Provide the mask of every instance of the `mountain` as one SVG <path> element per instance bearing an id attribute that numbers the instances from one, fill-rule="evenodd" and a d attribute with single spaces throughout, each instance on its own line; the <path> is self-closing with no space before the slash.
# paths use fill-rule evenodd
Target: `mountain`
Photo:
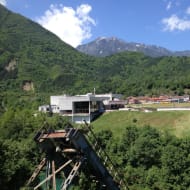
<path id="1" fill-rule="evenodd" d="M 176 56 L 186 56 L 190 57 L 190 51 L 188 50 L 184 51 L 177 51 L 173 52 L 173 55 Z"/>
<path id="2" fill-rule="evenodd" d="M 139 43 L 131 42 L 126 42 L 117 38 L 113 37 L 107 37 L 109 38 L 101 37 L 89 43 L 82 45 L 78 46 L 77 49 L 81 52 L 86 53 L 86 54 L 98 57 L 103 57 L 115 54 L 116 53 L 127 51 L 135 52 L 139 52 L 143 53 L 148 56 L 154 57 L 169 56 L 190 56 L 190 51 L 174 52 L 171 51 L 165 48 L 154 45 L 147 45 Z"/>
<path id="3" fill-rule="evenodd" d="M 117 93 L 121 93 L 127 96 L 170 94 L 178 94 L 190 93 L 190 58 L 186 57 L 150 57 L 138 52 L 121 52 L 110 56 L 98 58 L 84 54 L 73 48 L 59 39 L 59 38 L 36 23 L 18 14 L 12 12 L 0 5 L 0 97 L 0 113 L 8 109 L 8 107 L 15 108 L 21 108 L 26 106 L 33 107 L 36 109 L 37 105 L 47 104 L 49 101 L 49 96 L 56 94 L 82 94 L 90 92 L 95 88 L 97 93 L 106 93 L 110 92 Z M 162 52 L 169 53 L 166 50 L 156 47 L 157 52 Z M 140 44 L 131 44 L 131 47 L 142 48 Z M 106 43 L 106 39 L 99 39 L 98 43 Z M 125 43 L 121 41 L 120 42 L 125 48 Z M 119 41 L 117 40 L 112 38 L 112 41 Z M 119 46 L 114 45 L 113 49 Z"/>
<path id="4" fill-rule="evenodd" d="M 190 57 L 159 57 L 153 58 L 137 52 L 123 52 L 102 58 L 98 58 L 81 53 L 62 41 L 56 36 L 43 28 L 38 24 L 18 14 L 13 13 L 0 5 L 0 132 L 0 150 L 1 154 L 0 159 L 0 186 L 2 190 L 15 189 L 27 189 L 22 187 L 26 182 L 41 156 L 35 144 L 32 144 L 34 135 L 42 126 L 48 129 L 54 129 L 54 126 L 60 129 L 64 124 L 64 117 L 46 117 L 45 114 L 35 114 L 39 105 L 48 104 L 50 95 L 67 94 L 82 94 L 90 92 L 95 88 L 97 93 L 105 93 L 110 92 L 117 93 L 121 93 L 127 96 L 135 96 L 148 95 L 153 96 L 161 94 L 174 94 L 179 95 L 186 94 L 190 94 Z M 169 149 L 171 146 L 171 140 L 169 138 Z M 139 171 L 142 171 L 141 163 Z M 176 173 L 174 170 L 173 180 Z M 130 122 L 135 119 L 131 118 Z M 135 135 L 137 134 L 135 128 Z"/>
<path id="5" fill-rule="evenodd" d="M 90 67 L 94 68 L 95 59 L 79 52 L 74 48 L 62 41 L 56 36 L 36 23 L 18 14 L 13 13 L 0 4 L 0 93 L 0 115 L 3 110 L 7 110 L 10 107 L 18 107 L 27 106 L 31 107 L 33 103 L 38 105 L 48 103 L 50 94 L 60 94 L 65 93 L 72 94 L 89 92 L 89 89 L 93 89 L 90 81 L 95 81 L 93 69 Z M 90 65 L 88 67 L 88 63 L 93 63 Z M 85 83 L 87 79 L 89 82 Z"/>
<path id="6" fill-rule="evenodd" d="M 46 91 L 50 91 L 62 89 L 67 89 L 69 85 L 78 80 L 75 74 L 82 65 L 81 60 L 88 59 L 88 56 L 84 55 L 62 41 L 56 36 L 42 27 L 38 24 L 18 14 L 16 14 L 8 10 L 4 7 L 0 5 L 0 90 L 5 90 L 30 91 L 30 90 L 38 92 Z M 85 66 L 83 71 L 85 72 Z"/>

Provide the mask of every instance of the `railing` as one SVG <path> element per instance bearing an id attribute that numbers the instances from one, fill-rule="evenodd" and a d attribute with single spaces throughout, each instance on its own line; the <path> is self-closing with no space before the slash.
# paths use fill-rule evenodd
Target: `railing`
<path id="1" fill-rule="evenodd" d="M 121 190 L 129 190 L 129 189 L 126 182 L 124 181 L 123 176 L 119 170 L 116 167 L 109 156 L 106 152 L 101 146 L 96 137 L 95 133 L 93 132 L 91 127 L 85 122 L 85 126 L 87 127 L 88 131 L 88 133 L 86 133 L 86 136 L 88 140 L 93 146 L 92 146 L 94 150 L 97 154 L 101 160 L 104 165 L 112 176 L 114 180 L 114 181 L 118 183 Z"/>

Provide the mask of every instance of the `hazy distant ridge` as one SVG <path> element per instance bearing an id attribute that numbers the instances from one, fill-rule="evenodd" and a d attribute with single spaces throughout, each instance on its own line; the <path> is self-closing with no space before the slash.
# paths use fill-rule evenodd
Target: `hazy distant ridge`
<path id="1" fill-rule="evenodd" d="M 100 37 L 95 40 L 89 43 L 82 45 L 81 45 L 76 48 L 81 52 L 86 53 L 86 54 L 98 57 L 103 57 L 115 54 L 116 53 L 127 51 L 136 52 L 140 52 L 152 57 L 169 56 L 190 56 L 190 52 L 189 50 L 185 51 L 178 51 L 174 52 L 167 49 L 163 47 L 161 47 L 154 45 L 148 45 L 140 43 L 132 42 L 126 42 L 123 40 L 119 39 L 115 37 Z"/>

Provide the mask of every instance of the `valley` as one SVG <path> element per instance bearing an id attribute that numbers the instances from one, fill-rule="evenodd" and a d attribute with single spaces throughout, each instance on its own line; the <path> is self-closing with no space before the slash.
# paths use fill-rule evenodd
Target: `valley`
<path id="1" fill-rule="evenodd" d="M 119 52 L 100 57 L 91 56 L 81 52 L 62 41 L 56 36 L 43 28 L 38 24 L 16 13 L 12 12 L 0 5 L 0 132 L 0 186 L 2 190 L 19 189 L 27 189 L 25 185 L 35 167 L 43 157 L 33 139 L 36 133 L 45 126 L 50 130 L 60 130 L 69 124 L 68 118 L 55 114 L 37 112 L 39 106 L 49 104 L 49 97 L 53 95 L 71 95 L 91 93 L 96 89 L 96 93 L 110 93 L 123 94 L 124 98 L 131 97 L 137 99 L 141 97 L 157 97 L 162 96 L 175 97 L 190 96 L 190 62 L 189 51 L 175 56 L 166 50 L 167 54 L 157 54 L 153 56 L 142 51 L 129 51 Z M 130 190 L 187 190 L 190 186 L 190 116 L 190 111 L 143 112 L 121 111 L 106 112 L 92 123 L 92 129 L 96 135 L 98 141 L 110 156 L 117 168 L 121 170 Z M 82 189 L 87 190 L 93 190 L 100 189 L 100 184 L 96 183 L 90 175 L 90 168 L 86 167 L 72 188 L 76 190 Z M 163 106 L 173 107 L 175 103 L 169 104 L 159 104 L 161 108 Z M 147 107 L 152 109 L 159 108 L 157 103 Z M 166 49 L 156 47 L 157 53 Z M 139 108 L 139 105 L 130 104 L 131 107 Z M 137 48 L 143 44 L 131 44 Z M 184 103 L 183 107 L 189 107 L 189 103 Z M 81 125 L 76 125 L 78 129 L 83 129 Z M 140 108 L 144 108 L 148 105 L 143 104 Z M 98 50 L 99 54 L 106 51 Z"/>

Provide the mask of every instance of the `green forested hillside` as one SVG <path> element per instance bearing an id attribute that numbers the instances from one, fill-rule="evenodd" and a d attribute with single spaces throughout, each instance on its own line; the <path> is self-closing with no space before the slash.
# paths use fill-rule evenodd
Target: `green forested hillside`
<path id="1" fill-rule="evenodd" d="M 10 12 L 0 5 L 0 87 L 2 92 L 13 92 L 22 93 L 26 91 L 25 85 L 29 85 L 28 91 L 32 91 L 35 95 L 38 93 L 86 93 L 90 91 L 95 87 L 97 92 L 113 92 L 122 93 L 125 95 L 156 95 L 165 93 L 170 94 L 178 94 L 189 93 L 190 83 L 190 78 L 189 74 L 190 68 L 190 58 L 184 57 L 173 57 L 151 58 L 138 53 L 122 53 L 104 58 L 96 58 L 87 56 L 80 53 L 70 46 L 61 41 L 60 39 L 37 24 L 17 14 Z"/>
<path id="2" fill-rule="evenodd" d="M 70 46 L 61 41 L 60 39 L 37 24 L 17 14 L 10 12 L 0 5 L 0 80 L 0 92 L 1 90 L 0 98 L 2 102 L 0 111 L 11 106 L 15 107 L 16 103 L 20 105 L 26 103 L 38 102 L 39 105 L 44 102 L 48 103 L 47 97 L 51 94 L 55 93 L 69 93 L 81 91 L 86 88 L 84 80 L 91 75 L 90 66 L 92 58 L 83 55 Z"/>
<path id="3" fill-rule="evenodd" d="M 25 80 L 34 82 L 34 87 L 36 91 L 48 91 L 47 88 L 51 88 L 50 84 L 55 84 L 55 86 L 60 86 L 65 84 L 65 86 L 70 85 L 66 82 L 74 83 L 72 82 L 76 79 L 73 76 L 73 72 L 71 68 L 75 68 L 79 62 L 79 60 L 82 65 L 83 56 L 77 52 L 72 48 L 68 45 L 61 41 L 54 35 L 41 27 L 37 24 L 21 16 L 10 12 L 0 7 L 1 16 L 0 35 L 0 61 L 1 71 L 0 76 L 1 82 L 7 82 L 6 88 L 8 87 L 12 88 L 11 84 L 17 85 L 14 87 L 19 87 Z M 58 85 L 57 80 L 59 83 L 59 78 L 62 78 L 62 84 Z M 6 69 L 12 63 L 13 65 L 12 69 Z M 67 78 L 72 79 L 73 77 L 73 81 L 67 80 Z M 13 81 L 10 79 L 17 79 Z"/>
<path id="4" fill-rule="evenodd" d="M 138 124 L 143 116 L 139 114 L 135 116 L 131 112 L 130 116 L 119 115 L 114 124 L 113 122 L 115 118 L 114 113 L 110 113 L 95 124 L 93 124 L 97 139 L 99 143 L 109 155 L 115 165 L 123 174 L 123 180 L 125 180 L 130 190 L 150 190 L 154 189 L 161 190 L 165 189 L 168 190 L 187 190 L 190 186 L 190 180 L 189 176 L 190 172 L 190 137 L 178 138 L 170 134 L 170 132 L 161 132 L 149 126 L 138 127 Z M 2 190 L 8 190 L 12 189 L 19 190 L 25 190 L 29 188 L 20 188 L 24 186 L 34 170 L 35 166 L 39 163 L 43 156 L 34 142 L 33 138 L 36 133 L 43 125 L 44 118 L 51 129 L 54 128 L 63 129 L 65 121 L 64 121 L 63 117 L 54 117 L 48 118 L 43 115 L 34 116 L 30 110 L 26 109 L 21 111 L 18 109 L 6 112 L 0 119 L 0 171 L 0 185 Z M 78 183 L 74 182 L 77 186 L 70 189 L 77 190 L 81 189 L 86 190 L 96 190 L 100 189 L 98 183 L 94 183 L 95 180 L 91 179 L 90 171 L 85 164 L 84 171 L 87 173 L 83 173 Z M 186 115 L 181 112 L 177 119 L 182 119 Z M 171 113 L 166 115 L 169 119 L 177 115 Z M 164 121 L 164 125 L 162 122 L 162 127 L 167 127 L 168 123 Z M 96 131 L 95 127 L 105 127 L 100 130 Z M 129 119 L 128 123 L 123 121 Z M 145 117 L 141 121 L 145 122 Z M 103 122 L 101 126 L 97 124 Z"/>
<path id="5" fill-rule="evenodd" d="M 178 58 L 171 57 L 153 58 L 147 57 L 141 54 L 131 53 L 121 53 L 113 56 L 102 59 L 102 65 L 100 69 L 100 79 L 102 79 L 102 85 L 105 85 L 111 91 L 115 90 L 116 92 L 125 94 L 129 96 L 133 95 L 137 96 L 142 95 L 177 94 L 189 93 L 190 81 L 189 73 L 190 71 L 190 59 L 186 57 L 176 57 Z"/>
<path id="6" fill-rule="evenodd" d="M 54 35 L 35 23 L 17 14 L 12 13 L 0 5 L 0 132 L 0 186 L 2 190 L 19 189 L 23 186 L 30 175 L 35 165 L 40 161 L 38 150 L 32 139 L 36 131 L 43 126 L 44 121 L 48 122 L 50 127 L 63 127 L 64 119 L 58 117 L 48 118 L 42 114 L 35 115 L 35 112 L 40 104 L 49 103 L 49 96 L 63 93 L 78 94 L 90 92 L 95 88 L 97 93 L 104 93 L 108 92 L 121 93 L 127 96 L 170 94 L 179 94 L 190 93 L 190 58 L 184 57 L 171 57 L 151 58 L 138 53 L 122 53 L 103 58 L 96 58 L 84 55 L 62 41 Z M 176 190 L 189 188 L 189 173 L 190 143 L 189 139 L 178 139 L 167 134 L 161 134 L 151 127 L 139 129 L 137 125 L 143 123 L 141 117 L 137 117 L 129 124 L 134 126 L 124 126 L 123 131 L 123 135 L 117 142 L 110 131 L 100 132 L 97 136 L 105 148 L 110 154 L 119 169 L 124 171 L 124 177 L 127 181 L 131 189 L 161 189 Z M 87 181 L 81 185 L 87 185 L 75 189 L 89 189 L 89 183 Z M 109 125 L 112 125 L 111 120 L 109 120 Z"/>

